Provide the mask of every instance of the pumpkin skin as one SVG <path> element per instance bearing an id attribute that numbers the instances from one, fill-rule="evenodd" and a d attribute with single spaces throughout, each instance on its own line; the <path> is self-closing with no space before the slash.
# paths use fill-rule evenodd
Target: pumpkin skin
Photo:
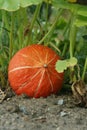
<path id="1" fill-rule="evenodd" d="M 46 97 L 50 95 L 51 94 L 55 94 L 61 89 L 63 81 L 63 73 L 58 73 L 55 69 L 55 64 L 58 59 L 60 59 L 60 57 L 51 49 L 45 46 L 41 45 L 34 44 L 34 45 L 29 46 L 24 48 L 20 50 L 14 55 L 9 64 L 8 71 L 8 78 L 10 85 L 14 91 L 17 95 L 25 94 L 30 97 L 34 97 L 37 98 L 42 97 Z"/>

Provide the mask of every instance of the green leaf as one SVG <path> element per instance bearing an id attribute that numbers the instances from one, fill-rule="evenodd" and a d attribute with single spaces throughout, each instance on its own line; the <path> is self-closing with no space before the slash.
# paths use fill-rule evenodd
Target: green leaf
<path id="1" fill-rule="evenodd" d="M 52 2 L 53 6 L 57 8 L 70 9 L 72 11 L 76 11 L 76 13 L 83 16 L 87 16 L 87 6 L 76 4 L 70 3 L 64 0 L 53 0 Z"/>
<path id="2" fill-rule="evenodd" d="M 77 27 L 86 26 L 87 24 L 87 17 L 79 15 L 75 22 L 75 24 Z"/>
<path id="3" fill-rule="evenodd" d="M 0 9 L 3 9 L 9 11 L 15 11 L 19 9 L 21 7 L 26 7 L 32 5 L 36 5 L 42 2 L 44 0 L 0 0 Z"/>
<path id="4" fill-rule="evenodd" d="M 74 57 L 72 57 L 72 58 L 64 60 L 58 60 L 56 63 L 56 70 L 60 73 L 64 71 L 65 70 L 70 67 L 74 67 L 77 63 L 77 59 Z"/>

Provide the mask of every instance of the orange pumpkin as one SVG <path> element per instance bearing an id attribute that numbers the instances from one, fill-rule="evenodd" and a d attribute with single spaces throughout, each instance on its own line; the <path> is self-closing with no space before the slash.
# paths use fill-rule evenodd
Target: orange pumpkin
<path id="1" fill-rule="evenodd" d="M 27 47 L 26 47 L 20 50 L 14 55 L 9 64 L 8 71 L 8 79 L 12 88 L 15 92 L 17 95 L 24 94 L 28 95 L 29 97 L 33 97 L 37 98 L 42 97 L 46 97 L 50 95 L 50 94 L 54 94 L 58 92 L 61 88 L 63 80 L 63 73 L 58 73 L 55 69 L 55 64 L 58 59 L 60 59 L 60 57 L 51 49 L 45 46 L 41 45 L 32 45 Z"/>

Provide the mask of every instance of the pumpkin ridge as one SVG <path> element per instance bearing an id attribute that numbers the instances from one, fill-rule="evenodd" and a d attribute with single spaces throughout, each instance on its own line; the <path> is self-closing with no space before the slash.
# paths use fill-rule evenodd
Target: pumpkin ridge
<path id="1" fill-rule="evenodd" d="M 20 85 L 18 89 L 15 89 L 15 91 L 18 91 L 21 87 L 25 87 L 26 85 L 27 84 L 37 76 L 41 71 L 41 69 L 38 71 L 37 72 L 34 76 L 33 74 L 33 77 L 30 78 L 30 76 L 27 82 L 26 80 L 22 85 Z M 32 86 L 31 85 L 31 87 L 32 87 Z"/>
<path id="2" fill-rule="evenodd" d="M 53 83 L 52 82 L 49 74 L 47 70 L 46 73 L 47 71 L 47 75 L 51 86 L 51 90 L 53 93 Z"/>
<path id="3" fill-rule="evenodd" d="M 36 53 L 41 63 L 43 63 L 42 57 L 41 59 L 40 56 L 38 52 L 34 47 L 33 49 Z"/>
<path id="4" fill-rule="evenodd" d="M 31 59 L 36 62 L 39 63 L 41 62 L 34 59 L 34 58 L 28 55 L 29 56 L 23 55 L 25 54 L 20 54 L 21 56 Z"/>
<path id="5" fill-rule="evenodd" d="M 47 51 L 45 58 L 45 63 L 49 64 L 46 62 L 48 62 L 47 58 L 48 60 L 48 53 Z"/>
<path id="6" fill-rule="evenodd" d="M 40 88 L 41 83 L 43 79 L 45 71 L 45 68 L 43 72 L 42 70 L 42 75 L 39 81 L 39 83 L 35 91 L 34 95 L 35 97 L 37 93 L 39 88 Z"/>
<path id="7" fill-rule="evenodd" d="M 49 64 L 56 58 L 56 54 L 48 63 Z"/>
<path id="8" fill-rule="evenodd" d="M 37 71 L 38 72 L 33 75 L 34 76 L 29 77 L 28 81 L 25 83 L 28 83 L 36 77 L 41 71 L 41 69 Z"/>
<path id="9" fill-rule="evenodd" d="M 35 78 L 41 71 L 41 67 L 34 76 L 33 74 L 33 77 L 30 78 L 31 80 Z"/>
<path id="10" fill-rule="evenodd" d="M 52 72 L 50 68 L 49 70 L 53 76 L 54 74 L 58 79 L 62 80 L 62 78 L 58 75 L 54 73 L 53 74 L 53 70 Z"/>
<path id="11" fill-rule="evenodd" d="M 24 69 L 36 68 L 40 68 L 40 66 L 20 66 L 22 67 L 17 67 L 9 71 L 9 73 L 19 70 Z"/>

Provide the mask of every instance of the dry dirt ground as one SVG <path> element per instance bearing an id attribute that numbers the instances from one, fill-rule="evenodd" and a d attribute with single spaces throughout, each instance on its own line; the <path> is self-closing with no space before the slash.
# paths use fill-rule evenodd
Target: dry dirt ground
<path id="1" fill-rule="evenodd" d="M 33 98 L 28 98 L 23 95 L 21 96 L 14 96 L 6 98 L 1 104 L 0 102 L 0 130 L 87 130 L 87 108 L 85 108 L 77 107 L 73 102 L 73 97 L 71 93 L 70 92 L 66 94 L 65 93 L 57 95 L 52 95 L 46 98 L 41 98 L 37 99 Z"/>

